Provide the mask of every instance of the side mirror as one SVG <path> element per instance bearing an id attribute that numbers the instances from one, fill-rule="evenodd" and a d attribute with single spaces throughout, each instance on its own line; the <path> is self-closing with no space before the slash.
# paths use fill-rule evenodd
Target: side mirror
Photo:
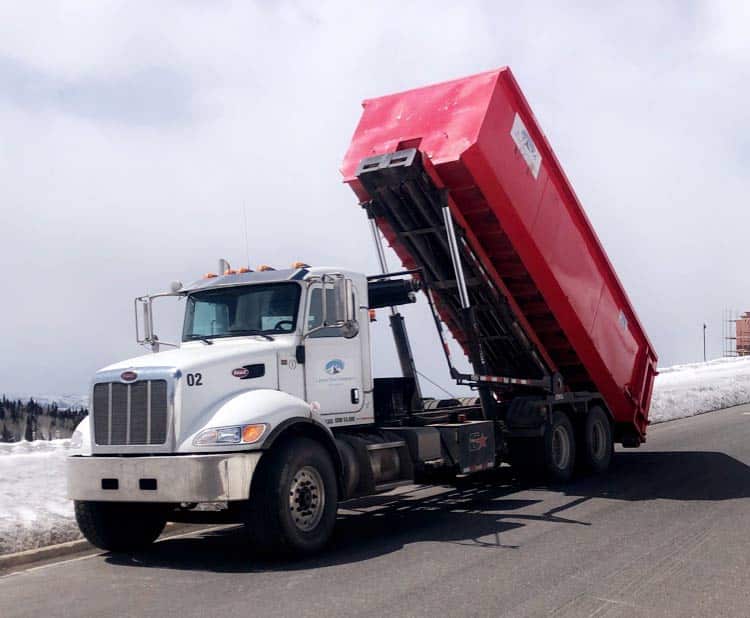
<path id="1" fill-rule="evenodd" d="M 153 323 L 153 318 L 151 300 L 150 296 L 135 298 L 135 316 L 136 334 L 137 344 L 150 346 L 154 352 L 158 351 L 158 341 L 154 334 Z M 140 325 L 142 322 L 142 330 Z M 141 314 L 140 320 L 139 313 Z"/>
<path id="2" fill-rule="evenodd" d="M 339 277 L 333 281 L 333 289 L 334 307 L 328 307 L 328 321 L 330 325 L 342 325 L 356 320 L 356 308 L 354 305 L 354 286 L 352 280 Z"/>
<path id="3" fill-rule="evenodd" d="M 177 348 L 181 346 L 177 344 L 161 341 L 154 331 L 154 321 L 152 307 L 153 300 L 157 298 L 181 296 L 177 293 L 174 291 L 138 297 L 134 299 L 136 339 L 139 345 L 143 345 L 150 348 L 153 353 L 159 352 L 161 346 L 165 346 Z"/>
<path id="4" fill-rule="evenodd" d="M 319 325 L 307 331 L 305 337 L 324 328 L 340 328 L 343 336 L 347 338 L 353 338 L 359 333 L 359 327 L 357 321 L 357 310 L 354 300 L 354 286 L 352 281 L 340 275 L 324 275 L 322 279 L 322 317 Z"/>
<path id="5" fill-rule="evenodd" d="M 352 338 L 357 336 L 359 332 L 359 326 L 357 320 L 357 308 L 355 304 L 354 287 L 352 280 L 346 278 L 344 286 L 344 323 L 342 329 L 342 333 L 345 338 Z"/>
<path id="6" fill-rule="evenodd" d="M 346 279 L 344 287 L 344 305 L 345 309 L 344 316 L 344 321 L 348 323 L 356 321 L 357 315 L 354 299 L 354 285 L 351 279 Z"/>
<path id="7" fill-rule="evenodd" d="M 326 307 L 327 311 L 326 320 L 330 326 L 340 326 L 347 321 L 347 282 L 344 278 L 339 276 L 333 279 L 332 284 L 332 306 Z"/>

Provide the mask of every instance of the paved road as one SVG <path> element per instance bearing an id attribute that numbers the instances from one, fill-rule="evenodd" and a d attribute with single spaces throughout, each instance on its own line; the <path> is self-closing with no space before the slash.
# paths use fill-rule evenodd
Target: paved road
<path id="1" fill-rule="evenodd" d="M 502 469 L 490 482 L 473 483 L 460 488 L 415 488 L 358 502 L 354 510 L 342 510 L 334 545 L 319 557 L 302 561 L 261 562 L 249 553 L 236 530 L 228 529 L 162 541 L 147 553 L 135 555 L 100 555 L 44 566 L 0 578 L 0 616 L 20 616 L 286 616 L 479 615 L 538 616 L 746 616 L 750 615 L 750 416 L 750 405 L 652 427 L 646 447 L 617 453 L 609 476 L 599 479 L 586 479 L 562 488 L 518 489 Z"/>

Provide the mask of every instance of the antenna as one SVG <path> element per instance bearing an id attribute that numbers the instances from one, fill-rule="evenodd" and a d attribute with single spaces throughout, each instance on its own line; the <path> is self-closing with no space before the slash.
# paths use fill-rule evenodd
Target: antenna
<path id="1" fill-rule="evenodd" d="M 248 235 L 248 231 L 246 209 L 246 204 L 247 203 L 243 202 L 243 215 L 244 225 L 245 243 L 245 247 L 247 259 L 247 268 L 250 268 L 249 244 Z"/>

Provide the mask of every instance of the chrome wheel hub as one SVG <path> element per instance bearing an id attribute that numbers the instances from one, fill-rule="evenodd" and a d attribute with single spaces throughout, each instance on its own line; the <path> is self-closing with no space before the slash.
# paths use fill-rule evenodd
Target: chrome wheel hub
<path id="1" fill-rule="evenodd" d="M 289 509 L 293 522 L 298 529 L 305 532 L 313 530 L 321 520 L 325 505 L 325 488 L 322 478 L 317 470 L 310 466 L 304 466 L 297 471 L 292 480 L 289 491 Z"/>

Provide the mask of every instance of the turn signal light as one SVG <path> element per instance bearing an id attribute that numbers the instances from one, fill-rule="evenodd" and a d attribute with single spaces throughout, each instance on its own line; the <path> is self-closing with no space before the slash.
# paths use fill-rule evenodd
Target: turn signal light
<path id="1" fill-rule="evenodd" d="M 253 443 L 260 439 L 263 434 L 265 430 L 266 426 L 265 424 L 253 424 L 244 426 L 242 432 L 242 443 Z"/>
<path id="2" fill-rule="evenodd" d="M 294 268 L 307 268 L 311 267 L 309 265 L 305 263 L 300 261 L 297 261 L 292 263 L 291 267 Z"/>
<path id="3" fill-rule="evenodd" d="M 217 277 L 218 276 L 214 273 L 206 273 L 203 277 L 204 279 L 208 279 Z"/>
<path id="4" fill-rule="evenodd" d="M 371 308 L 371 309 L 368 310 L 369 318 L 370 322 L 375 322 L 376 320 L 376 310 Z"/>
<path id="5" fill-rule="evenodd" d="M 259 272 L 272 271 L 276 270 L 276 269 L 268 265 L 262 264 L 264 265 L 260 265 L 257 269 Z"/>

